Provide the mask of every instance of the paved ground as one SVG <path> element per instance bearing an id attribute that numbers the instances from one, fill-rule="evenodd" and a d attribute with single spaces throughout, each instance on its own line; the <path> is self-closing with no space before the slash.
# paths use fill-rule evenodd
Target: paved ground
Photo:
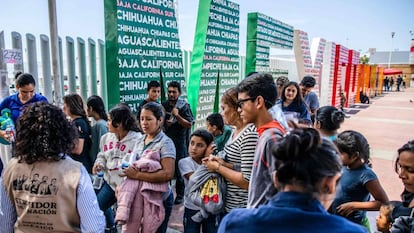
<path id="1" fill-rule="evenodd" d="M 347 109 L 349 116 L 341 127 L 340 131 L 351 129 L 361 132 L 369 141 L 371 148 L 371 156 L 374 170 L 378 176 L 381 183 L 389 197 L 390 200 L 400 200 L 399 195 L 403 188 L 400 180 L 394 170 L 394 161 L 397 154 L 397 149 L 410 140 L 414 139 L 414 88 L 410 88 L 399 92 L 391 92 L 372 98 L 370 105 L 358 104 Z M 173 211 L 169 225 L 169 232 L 183 232 L 182 217 L 184 208 L 183 205 L 175 205 Z M 375 218 L 378 212 L 374 211 L 368 214 L 370 219 L 372 232 L 376 231 L 375 222 Z"/>
<path id="2" fill-rule="evenodd" d="M 341 130 L 353 129 L 358 131 L 366 136 L 371 147 L 371 156 L 373 164 L 373 169 L 377 175 L 390 200 L 400 200 L 399 196 L 403 189 L 403 185 L 394 170 L 394 164 L 397 153 L 397 149 L 410 140 L 414 140 L 414 88 L 409 88 L 399 92 L 389 92 L 374 98 L 368 108 L 362 109 L 357 113 L 353 115 L 342 125 Z M 376 231 L 375 222 L 375 218 L 378 214 L 377 211 L 368 212 L 372 230 Z"/>

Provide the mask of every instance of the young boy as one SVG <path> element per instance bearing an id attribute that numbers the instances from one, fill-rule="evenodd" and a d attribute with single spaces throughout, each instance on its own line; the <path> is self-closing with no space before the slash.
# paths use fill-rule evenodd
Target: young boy
<path id="1" fill-rule="evenodd" d="M 148 83 L 147 90 L 147 98 L 142 101 L 139 105 L 136 110 L 137 112 L 137 118 L 138 122 L 140 121 L 140 117 L 141 111 L 142 106 L 150 102 L 157 102 L 159 97 L 160 97 L 161 91 L 161 86 L 159 82 L 157 81 L 151 81 Z"/>
<path id="2" fill-rule="evenodd" d="M 206 122 L 207 131 L 211 133 L 214 137 L 214 142 L 216 146 L 216 149 L 215 154 L 223 150 L 226 144 L 232 133 L 232 129 L 228 126 L 224 124 L 223 117 L 218 113 L 214 113 L 212 114 L 211 114 L 207 117 Z"/>
<path id="3" fill-rule="evenodd" d="M 202 159 L 211 153 L 210 145 L 214 139 L 212 134 L 205 130 L 201 129 L 194 131 L 191 136 L 189 145 L 188 150 L 190 156 L 180 160 L 178 165 L 182 176 L 184 180 L 185 187 L 184 206 L 185 207 L 183 220 L 184 224 L 184 232 L 197 232 L 199 233 L 201 228 L 203 233 L 216 233 L 218 226 L 216 226 L 216 215 L 211 215 L 207 218 L 203 219 L 199 222 L 194 221 L 192 217 L 198 214 L 201 208 L 192 201 L 189 196 L 190 190 L 193 187 L 190 187 L 189 182 L 190 178 L 194 173 L 202 164 Z"/>
<path id="4" fill-rule="evenodd" d="M 271 152 L 273 146 L 286 132 L 280 123 L 273 119 L 271 114 L 268 110 L 275 104 L 277 97 L 277 89 L 272 76 L 269 74 L 253 73 L 238 84 L 236 88 L 238 93 L 238 103 L 240 115 L 244 123 L 254 123 L 257 129 L 259 136 L 258 144 L 257 144 L 249 186 L 248 201 L 247 208 L 255 208 L 262 204 L 266 204 L 273 196 L 277 191 L 273 183 L 272 174 L 275 169 L 275 159 Z"/>
<path id="5" fill-rule="evenodd" d="M 381 205 L 377 219 L 376 217 L 376 222 L 377 230 L 380 232 L 385 233 L 389 233 L 393 223 L 393 220 L 392 213 L 396 205 L 401 205 L 401 202 L 397 201 L 390 201 L 389 203 Z"/>

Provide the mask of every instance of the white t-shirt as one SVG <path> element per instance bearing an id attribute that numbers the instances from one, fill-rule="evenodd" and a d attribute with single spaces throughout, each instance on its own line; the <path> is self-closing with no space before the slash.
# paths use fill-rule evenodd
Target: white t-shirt
<path id="1" fill-rule="evenodd" d="M 202 165 L 200 164 L 199 164 L 195 161 L 190 156 L 180 160 L 178 166 L 184 181 L 185 187 L 185 194 L 187 194 L 188 193 L 190 188 L 188 185 L 189 180 L 184 176 L 189 173 L 193 173 Z M 185 195 L 184 198 L 184 206 L 189 209 L 194 210 L 199 210 L 199 207 L 188 201 L 187 200 L 187 195 Z"/>

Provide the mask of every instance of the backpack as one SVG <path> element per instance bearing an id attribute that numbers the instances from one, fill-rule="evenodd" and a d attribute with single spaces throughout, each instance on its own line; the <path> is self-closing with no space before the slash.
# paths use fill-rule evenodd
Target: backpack
<path id="1" fill-rule="evenodd" d="M 191 176 L 188 183 L 189 187 L 190 187 L 187 192 L 186 195 L 189 201 L 199 207 L 200 211 L 192 217 L 192 221 L 199 222 L 211 215 L 215 215 L 220 213 L 223 211 L 226 186 L 222 176 L 214 172 L 208 172 L 204 166 L 200 166 Z"/>

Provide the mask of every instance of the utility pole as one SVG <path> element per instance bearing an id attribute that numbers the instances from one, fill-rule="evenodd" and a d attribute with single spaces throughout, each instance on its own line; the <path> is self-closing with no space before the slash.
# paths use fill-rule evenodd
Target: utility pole
<path id="1" fill-rule="evenodd" d="M 395 35 L 395 32 L 391 32 L 391 46 L 389 54 L 388 63 L 388 68 L 390 68 L 391 59 L 392 51 L 393 43 L 393 39 Z"/>
<path id="2" fill-rule="evenodd" d="M 56 4 L 56 0 L 48 0 L 49 17 L 50 35 L 51 47 L 52 63 L 53 85 L 54 92 L 53 93 L 53 98 L 54 96 L 53 103 L 61 108 L 62 105 L 61 81 L 59 80 L 63 77 L 60 77 L 59 54 L 59 48 L 57 24 Z"/>

